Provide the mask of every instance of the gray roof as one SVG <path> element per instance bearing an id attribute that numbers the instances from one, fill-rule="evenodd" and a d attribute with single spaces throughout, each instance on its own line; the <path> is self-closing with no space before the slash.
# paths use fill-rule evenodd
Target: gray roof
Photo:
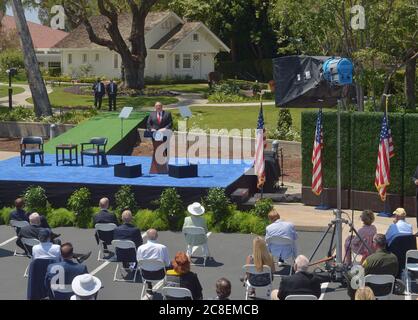
<path id="1" fill-rule="evenodd" d="M 177 45 L 191 33 L 200 27 L 201 23 L 199 22 L 189 22 L 178 25 L 159 41 L 154 45 L 150 48 L 153 49 L 166 50 L 170 50 L 174 49 Z"/>

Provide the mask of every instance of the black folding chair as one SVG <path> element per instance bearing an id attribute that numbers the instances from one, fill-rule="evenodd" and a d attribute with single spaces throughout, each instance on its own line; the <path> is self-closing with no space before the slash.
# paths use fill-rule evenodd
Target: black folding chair
<path id="1" fill-rule="evenodd" d="M 31 157 L 31 163 L 34 164 L 35 162 L 35 156 L 38 155 L 41 163 L 43 166 L 44 162 L 44 151 L 43 147 L 44 143 L 42 137 L 30 136 L 31 137 L 26 137 L 22 138 L 20 146 L 21 167 L 26 163 L 26 157 L 29 156 Z M 28 148 L 28 146 L 36 146 L 38 147 Z"/>
<path id="2" fill-rule="evenodd" d="M 101 164 L 103 166 L 109 165 L 108 164 L 106 156 L 106 146 L 108 142 L 107 138 L 96 137 L 91 139 L 88 143 L 82 143 L 81 146 L 81 163 L 83 167 L 84 165 L 84 156 L 89 156 L 93 157 L 93 163 L 95 166 L 97 161 L 97 166 L 100 166 L 100 158 L 102 159 Z M 91 148 L 85 149 L 86 146 L 91 146 Z"/>

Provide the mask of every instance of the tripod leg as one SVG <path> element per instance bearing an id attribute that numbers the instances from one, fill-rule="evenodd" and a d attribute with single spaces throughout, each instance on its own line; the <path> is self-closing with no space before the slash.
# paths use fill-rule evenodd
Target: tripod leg
<path id="1" fill-rule="evenodd" d="M 328 252 L 328 257 L 331 257 L 332 256 L 333 246 L 334 241 L 336 233 L 336 226 L 334 225 L 332 236 L 330 243 L 329 249 Z"/>
<path id="2" fill-rule="evenodd" d="M 314 257 L 319 249 L 323 242 L 333 225 L 334 224 L 330 224 L 329 223 L 328 228 L 324 233 L 318 244 L 314 250 L 314 251 L 311 256 L 309 260 L 310 261 L 312 261 Z M 334 229 L 335 231 L 335 228 Z"/>

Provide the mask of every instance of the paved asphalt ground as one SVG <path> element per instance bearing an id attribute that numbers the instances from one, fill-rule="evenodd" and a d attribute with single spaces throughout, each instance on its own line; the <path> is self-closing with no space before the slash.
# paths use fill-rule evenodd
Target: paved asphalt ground
<path id="1" fill-rule="evenodd" d="M 210 234 L 209 241 L 209 248 L 215 261 L 205 267 L 199 266 L 193 266 L 192 271 L 196 272 L 204 289 L 203 295 L 205 299 L 215 297 L 215 281 L 221 277 L 227 277 L 232 283 L 232 291 L 231 300 L 242 300 L 245 296 L 245 291 L 240 279 L 242 275 L 241 269 L 245 262 L 245 258 L 251 251 L 253 235 L 231 234 Z M 86 262 L 89 272 L 94 274 L 101 279 L 103 286 L 98 299 L 115 300 L 139 300 L 142 287 L 139 275 L 136 283 L 120 282 L 113 282 L 113 277 L 116 265 L 115 263 L 97 261 L 98 248 L 94 239 L 94 231 L 71 228 L 58 228 L 53 230 L 61 235 L 61 239 L 64 243 L 68 241 L 73 244 L 76 252 L 84 253 L 92 250 L 92 255 Z M 26 298 L 27 278 L 22 277 L 30 259 L 23 257 L 14 257 L 13 252 L 15 247 L 14 230 L 7 226 L 0 226 L 0 284 L 0 300 L 21 300 Z M 176 252 L 185 250 L 184 236 L 180 233 L 166 232 L 160 232 L 159 241 L 167 246 L 172 259 Z M 320 232 L 299 232 L 299 252 L 309 257 L 322 235 Z M 348 299 L 345 289 L 338 289 L 338 284 L 330 283 L 323 299 L 342 300 Z M 323 259 L 327 250 L 329 235 L 327 239 L 316 256 L 315 260 Z M 278 288 L 280 280 L 276 279 L 274 283 L 274 288 Z"/>

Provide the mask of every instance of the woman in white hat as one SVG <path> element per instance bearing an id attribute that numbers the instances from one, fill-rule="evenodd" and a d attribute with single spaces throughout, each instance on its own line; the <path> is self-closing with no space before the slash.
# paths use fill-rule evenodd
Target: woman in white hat
<path id="1" fill-rule="evenodd" d="M 199 227 L 204 228 L 205 234 L 199 235 L 186 234 L 186 240 L 188 244 L 187 253 L 190 258 L 192 254 L 192 250 L 193 246 L 203 246 L 204 254 L 207 258 L 210 256 L 207 244 L 207 239 L 206 235 L 208 231 L 206 221 L 203 217 L 205 209 L 200 203 L 196 202 L 188 206 L 188 211 L 190 216 L 185 218 L 183 229 L 186 227 Z"/>
<path id="2" fill-rule="evenodd" d="M 71 298 L 71 300 L 96 300 L 98 292 L 102 286 L 100 279 L 89 274 L 85 274 L 77 276 L 73 280 L 72 285 L 72 289 L 75 294 Z"/>

